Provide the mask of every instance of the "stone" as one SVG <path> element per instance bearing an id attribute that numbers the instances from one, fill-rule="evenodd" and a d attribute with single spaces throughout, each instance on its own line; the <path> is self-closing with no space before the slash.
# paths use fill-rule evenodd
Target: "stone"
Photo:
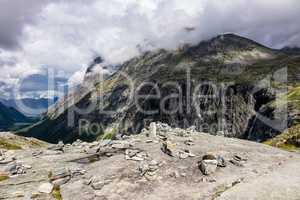
<path id="1" fill-rule="evenodd" d="M 178 155 L 180 159 L 185 159 L 189 157 L 195 157 L 194 153 L 193 155 L 189 150 L 185 150 L 181 151 L 178 151 Z"/>
<path id="2" fill-rule="evenodd" d="M 112 141 L 108 139 L 104 139 L 106 140 L 102 140 L 99 144 L 100 147 L 104 147 L 110 145 Z"/>
<path id="3" fill-rule="evenodd" d="M 214 173 L 217 169 L 218 161 L 216 159 L 212 159 L 210 158 L 214 158 L 207 155 L 205 155 L 202 160 L 198 164 L 199 168 L 204 175 L 210 175 Z"/>
<path id="4" fill-rule="evenodd" d="M 149 130 L 149 137 L 155 138 L 157 135 L 157 127 L 155 122 L 151 122 L 153 123 L 150 123 Z"/>
<path id="5" fill-rule="evenodd" d="M 103 187 L 111 182 L 111 180 L 104 180 L 100 178 L 95 177 L 93 178 L 92 179 L 91 184 L 90 184 L 93 189 L 96 190 L 101 190 Z"/>
<path id="6" fill-rule="evenodd" d="M 52 181 L 52 185 L 53 184 L 57 186 L 60 186 L 65 184 L 70 181 L 71 177 L 69 176 L 66 177 L 57 179 Z"/>
<path id="7" fill-rule="evenodd" d="M 36 157 L 43 154 L 43 151 L 39 150 L 32 152 L 32 156 Z"/>
<path id="8" fill-rule="evenodd" d="M 67 168 L 63 168 L 61 169 L 57 169 L 51 172 L 50 173 L 49 177 L 51 181 L 56 181 L 54 180 L 62 179 L 67 177 L 71 177 L 71 173 L 70 170 L 66 169 Z"/>
<path id="9" fill-rule="evenodd" d="M 9 173 L 11 175 L 16 175 L 18 172 L 18 166 L 17 162 L 14 161 L 14 162 L 7 164 L 4 168 L 3 166 L 3 171 Z"/>
<path id="10" fill-rule="evenodd" d="M 4 165 L 14 162 L 14 159 L 10 158 L 4 158 L 0 161 L 0 165 Z"/>
<path id="11" fill-rule="evenodd" d="M 83 175 L 86 173 L 86 170 L 83 169 L 79 167 L 77 168 L 75 168 L 70 170 L 71 172 L 71 176 L 73 177 Z"/>
<path id="12" fill-rule="evenodd" d="M 168 155 L 172 157 L 176 156 L 175 155 L 176 145 L 173 143 L 167 140 L 166 142 L 165 140 L 162 144 L 162 148 L 161 146 L 162 153 L 163 152 Z"/>
<path id="13" fill-rule="evenodd" d="M 64 149 L 64 144 L 61 140 L 59 143 L 55 145 L 50 145 L 52 146 L 48 147 L 48 150 L 59 151 L 63 151 Z"/>
<path id="14" fill-rule="evenodd" d="M 194 132 L 196 131 L 196 126 L 192 126 L 188 128 L 187 131 Z"/>
<path id="15" fill-rule="evenodd" d="M 144 162 L 142 162 L 139 164 L 139 168 L 138 169 L 142 177 L 143 176 L 144 176 L 147 171 L 149 170 L 149 166 L 148 163 Z"/>
<path id="16" fill-rule="evenodd" d="M 188 146 L 192 146 L 195 145 L 195 144 L 192 139 L 186 139 L 188 140 L 184 141 L 184 144 Z"/>
<path id="17" fill-rule="evenodd" d="M 131 144 L 127 141 L 114 141 L 112 145 L 112 148 L 117 149 L 127 149 L 131 147 L 133 145 Z"/>
<path id="18" fill-rule="evenodd" d="M 159 166 L 158 168 L 159 164 L 157 161 L 153 160 L 148 164 L 149 168 L 149 171 L 153 172 L 157 170 L 158 170 Z"/>
<path id="19" fill-rule="evenodd" d="M 54 185 L 50 183 L 44 183 L 40 185 L 38 189 L 38 192 L 43 193 L 49 194 L 53 191 Z"/>
<path id="20" fill-rule="evenodd" d="M 176 179 L 181 177 L 180 176 L 180 175 L 178 171 L 175 171 L 171 172 L 170 176 Z"/>
<path id="21" fill-rule="evenodd" d="M 244 167 L 244 164 L 242 162 L 232 159 L 231 161 L 230 159 L 230 163 L 231 163 L 236 166 L 240 167 Z"/>
<path id="22" fill-rule="evenodd" d="M 142 150 L 130 149 L 126 149 L 125 152 L 125 159 L 127 160 L 142 161 L 147 158 L 147 154 L 146 153 L 141 151 Z"/>
<path id="23" fill-rule="evenodd" d="M 189 157 L 189 153 L 188 153 L 184 151 L 179 151 L 178 154 L 180 155 L 178 155 L 180 159 L 185 159 Z"/>
<path id="24" fill-rule="evenodd" d="M 227 166 L 227 163 L 225 159 L 221 156 L 217 156 L 218 166 L 219 167 L 223 167 L 223 168 Z"/>

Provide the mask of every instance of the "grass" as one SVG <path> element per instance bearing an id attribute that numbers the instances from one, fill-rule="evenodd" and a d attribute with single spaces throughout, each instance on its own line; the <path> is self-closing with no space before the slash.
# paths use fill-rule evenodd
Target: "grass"
<path id="1" fill-rule="evenodd" d="M 105 132 L 101 138 L 103 140 L 111 140 L 115 138 L 113 137 L 115 137 L 117 133 L 117 129 L 115 128 L 111 128 L 109 131 Z"/>
<path id="2" fill-rule="evenodd" d="M 22 149 L 22 147 L 18 145 L 14 144 L 9 141 L 8 141 L 4 138 L 0 138 L 0 148 L 2 148 L 8 150 L 18 150 Z"/>
<path id="3" fill-rule="evenodd" d="M 294 144 L 297 142 L 295 141 L 300 139 L 300 125 L 295 125 L 276 137 L 265 142 L 263 143 L 272 146 L 288 151 L 299 151 L 300 149 L 300 147 L 299 147 Z"/>
<path id="4" fill-rule="evenodd" d="M 9 177 L 5 175 L 0 175 L 0 182 L 3 181 L 4 181 L 8 179 L 9 179 Z"/>
<path id="5" fill-rule="evenodd" d="M 52 192 L 52 195 L 54 199 L 59 200 L 63 200 L 62 197 L 60 190 L 60 187 L 59 186 L 55 186 Z"/>

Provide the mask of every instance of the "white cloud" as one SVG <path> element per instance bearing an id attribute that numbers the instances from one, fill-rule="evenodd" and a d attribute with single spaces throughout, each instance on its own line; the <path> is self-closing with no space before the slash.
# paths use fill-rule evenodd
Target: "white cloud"
<path id="1" fill-rule="evenodd" d="M 225 32 L 233 32 L 241 34 L 273 47 L 281 47 L 285 45 L 300 45 L 300 27 L 297 22 L 300 17 L 300 0 L 221 0 L 191 0 L 187 1 L 179 0 L 92 0 L 88 1 L 76 0 L 61 0 L 46 5 L 31 24 L 26 25 L 20 39 L 21 43 L 19 52 L 15 52 L 18 56 L 18 63 L 13 70 L 8 70 L 6 76 L 10 77 L 22 76 L 32 69 L 36 69 L 48 67 L 65 71 L 69 75 L 73 75 L 69 82 L 73 84 L 82 80 L 86 65 L 92 61 L 95 56 L 101 55 L 106 62 L 114 64 L 119 63 L 139 54 L 137 45 L 141 45 L 145 49 L 163 48 L 172 49 L 183 43 L 195 43 Z M 184 29 L 188 27 L 195 27 L 194 31 L 188 32 Z M 0 74 L 0 79 L 4 78 Z"/>

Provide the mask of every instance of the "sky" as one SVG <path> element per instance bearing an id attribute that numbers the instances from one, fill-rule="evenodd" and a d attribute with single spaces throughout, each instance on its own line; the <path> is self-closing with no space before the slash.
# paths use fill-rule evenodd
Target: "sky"
<path id="1" fill-rule="evenodd" d="M 101 56 L 107 64 L 118 64 L 138 55 L 145 50 L 153 50 L 159 48 L 174 49 L 185 43 L 196 44 L 222 33 L 231 32 L 247 37 L 273 48 L 281 48 L 285 46 L 300 46 L 300 0 L 190 0 L 186 1 L 180 0 L 48 0 L 0 0 L 0 97 L 10 97 L 17 88 L 22 91 L 22 95 L 35 97 L 46 96 L 48 79 L 49 74 L 55 74 L 53 91 L 60 88 L 71 87 L 81 82 L 85 71 L 91 61 L 97 56 Z M 26 91 L 20 86 L 26 85 Z"/>

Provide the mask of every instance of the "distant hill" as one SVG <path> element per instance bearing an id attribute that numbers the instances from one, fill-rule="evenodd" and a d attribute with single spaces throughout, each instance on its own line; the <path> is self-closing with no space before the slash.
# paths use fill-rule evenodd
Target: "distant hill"
<path id="1" fill-rule="evenodd" d="M 47 112 L 48 108 L 52 105 L 57 101 L 57 98 L 52 99 L 42 98 L 38 99 L 30 98 L 25 98 L 23 99 L 17 99 L 19 100 L 11 99 L 0 99 L 0 102 L 4 104 L 7 107 L 12 107 L 16 109 L 16 110 L 20 110 L 22 113 L 22 110 L 17 106 L 21 103 L 33 110 L 36 112 L 32 113 L 23 113 L 24 115 L 29 116 L 33 116 L 35 117 Z"/>
<path id="2" fill-rule="evenodd" d="M 285 47 L 281 49 L 282 52 L 292 55 L 300 55 L 300 48 L 298 47 Z"/>
<path id="3" fill-rule="evenodd" d="M 32 120 L 30 119 L 15 109 L 15 108 L 6 106 L 0 102 L 0 131 L 4 131 L 10 128 L 16 123 L 28 123 Z"/>

